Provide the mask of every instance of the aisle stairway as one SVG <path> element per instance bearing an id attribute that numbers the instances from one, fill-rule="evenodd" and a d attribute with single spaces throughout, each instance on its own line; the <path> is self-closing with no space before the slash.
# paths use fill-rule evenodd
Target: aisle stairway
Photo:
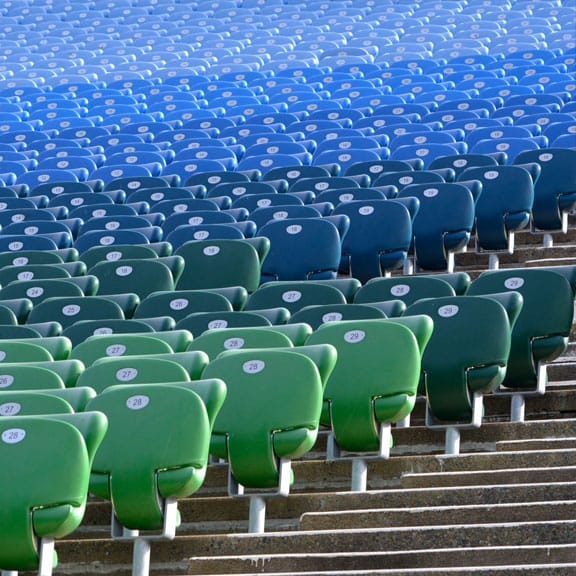
<path id="1" fill-rule="evenodd" d="M 510 399 L 495 395 L 485 398 L 485 423 L 480 430 L 463 431 L 461 456 L 444 456 L 444 435 L 424 428 L 424 401 L 420 398 L 412 415 L 412 427 L 395 430 L 391 460 L 369 463 L 367 493 L 350 493 L 350 462 L 328 462 L 325 458 L 326 433 L 321 433 L 314 451 L 294 464 L 296 482 L 289 497 L 269 500 L 265 535 L 247 535 L 248 501 L 230 498 L 226 494 L 226 465 L 212 464 L 201 492 L 180 504 L 183 522 L 174 541 L 153 543 L 152 568 L 153 575 L 296 574 L 301 576 L 362 575 L 458 574 L 565 576 L 576 574 L 576 324 L 566 353 L 549 367 L 550 383 L 544 396 L 528 399 L 525 423 L 509 423 Z M 72 538 L 58 543 L 60 563 L 58 574 L 102 574 L 124 576 L 130 574 L 131 546 L 109 539 L 110 505 L 95 500 L 90 503 L 82 526 Z M 502 267 L 523 265 L 536 258 L 552 264 L 576 260 L 575 229 L 555 239 L 555 247 L 546 249 L 527 245 L 535 237 L 525 234 L 511 262 L 502 261 Z M 460 267 L 477 276 L 481 257 L 470 253 L 459 256 Z"/>

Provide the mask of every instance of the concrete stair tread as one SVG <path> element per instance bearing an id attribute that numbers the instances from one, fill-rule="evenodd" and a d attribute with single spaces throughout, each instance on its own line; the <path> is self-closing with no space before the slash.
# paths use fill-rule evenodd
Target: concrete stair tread
<path id="1" fill-rule="evenodd" d="M 176 561 L 197 556 L 281 554 L 289 554 L 295 550 L 321 552 L 346 552 L 445 548 L 454 542 L 454 530 L 457 530 L 459 547 L 484 547 L 572 544 L 576 538 L 576 520 L 537 521 L 506 523 L 449 525 L 441 526 L 352 529 L 328 531 L 294 531 L 253 534 L 190 536 L 180 536 L 171 541 L 154 542 L 152 554 L 155 561 L 164 561 L 168 558 Z M 57 550 L 62 563 L 90 563 L 95 558 L 107 558 L 109 562 L 130 563 L 132 551 L 129 543 L 110 540 L 95 539 L 91 540 L 65 540 L 58 542 Z"/>
<path id="2" fill-rule="evenodd" d="M 508 483 L 512 481 L 519 483 L 548 482 L 550 483 L 568 481 L 576 476 L 576 466 L 564 466 L 566 467 L 524 468 L 493 470 L 465 471 L 434 473 L 406 473 L 402 478 L 402 486 L 413 487 L 425 485 L 446 486 L 492 484 L 501 482 Z"/>
<path id="3" fill-rule="evenodd" d="M 453 568 L 473 565 L 479 567 L 502 565 L 509 561 L 510 555 L 514 554 L 515 564 L 532 565 L 568 563 L 576 556 L 576 544 L 563 545 L 502 547 L 494 548 L 479 547 L 467 548 L 448 548 L 433 550 L 410 550 L 394 552 L 381 551 L 338 553 L 299 553 L 280 555 L 250 555 L 234 557 L 216 556 L 210 558 L 198 557 L 189 559 L 188 573 L 192 575 L 207 574 L 221 574 L 233 570 L 237 573 L 251 573 L 256 567 L 261 573 L 274 574 L 289 571 L 300 572 L 299 568 L 318 570 L 351 570 L 384 569 L 394 566 L 398 569 L 412 569 L 423 564 L 430 568 L 448 567 Z"/>
<path id="4" fill-rule="evenodd" d="M 407 569 L 359 570 L 308 572 L 298 572 L 298 576 L 409 576 L 414 575 L 455 576 L 477 575 L 475 574 L 494 576 L 515 576 L 519 575 L 540 576 L 574 576 L 576 572 L 576 563 L 566 563 L 564 564 L 546 564 L 518 566 L 503 565 L 488 567 L 471 567 Z M 286 576 L 289 572 L 268 573 L 268 576 Z M 245 576 L 255 576 L 261 572 L 255 573 L 246 573 Z M 218 576 L 232 576 L 232 574 L 221 574 Z"/>
<path id="5" fill-rule="evenodd" d="M 448 524 L 495 523 L 521 521 L 526 518 L 542 520 L 568 520 L 576 517 L 576 500 L 564 501 L 547 502 L 522 502 L 498 504 L 484 504 L 445 506 L 407 507 L 391 508 L 387 507 L 347 511 L 307 512 L 301 517 L 300 526 L 302 530 L 329 530 L 335 527 L 362 528 L 375 527 L 418 526 Z"/>

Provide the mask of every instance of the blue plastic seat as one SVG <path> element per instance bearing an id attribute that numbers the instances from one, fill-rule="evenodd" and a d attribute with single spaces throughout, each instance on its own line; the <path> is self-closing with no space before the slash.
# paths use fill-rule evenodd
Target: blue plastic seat
<path id="1" fill-rule="evenodd" d="M 466 247 L 470 239 L 474 223 L 475 207 L 475 201 L 470 189 L 461 184 L 447 183 L 434 183 L 430 184 L 413 184 L 405 187 L 399 194 L 399 198 L 414 196 L 420 200 L 420 206 L 413 223 L 415 260 L 417 267 L 428 270 L 444 270 L 453 271 L 453 263 L 454 253 Z"/>
<path id="2" fill-rule="evenodd" d="M 270 241 L 270 251 L 262 266 L 262 282 L 277 280 L 298 280 L 332 278 L 336 278 L 340 262 L 342 238 L 337 227 L 331 221 L 321 218 L 296 218 L 269 222 L 260 229 L 259 235 L 268 237 Z M 288 245 L 292 256 L 289 260 L 285 256 Z M 346 229 L 347 218 L 343 217 L 344 225 Z"/>
<path id="3" fill-rule="evenodd" d="M 463 141 L 451 144 L 446 144 L 410 145 L 402 146 L 392 151 L 389 159 L 396 160 L 406 160 L 421 159 L 424 163 L 424 168 L 428 167 L 435 158 L 443 156 L 452 155 L 455 153 L 467 153 L 467 147 Z"/>
<path id="4" fill-rule="evenodd" d="M 343 242 L 340 272 L 358 279 L 363 283 L 372 278 L 388 275 L 390 271 L 402 267 L 407 257 L 412 240 L 412 218 L 407 208 L 399 202 L 384 200 L 358 200 L 339 204 L 334 211 L 334 215 L 343 214 L 349 218 L 350 226 Z"/>
<path id="5" fill-rule="evenodd" d="M 482 191 L 476 203 L 476 233 L 478 247 L 483 250 L 492 251 L 505 251 L 512 252 L 514 248 L 514 233 L 529 225 L 534 197 L 534 184 L 540 173 L 540 169 L 537 164 L 521 166 L 503 166 L 469 167 L 459 175 L 459 180 L 476 180 L 482 183 Z"/>

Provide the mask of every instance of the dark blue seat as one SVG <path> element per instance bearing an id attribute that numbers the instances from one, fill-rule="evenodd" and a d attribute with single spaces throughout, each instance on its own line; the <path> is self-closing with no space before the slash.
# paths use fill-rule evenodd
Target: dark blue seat
<path id="1" fill-rule="evenodd" d="M 349 218 L 350 226 L 343 240 L 340 272 L 358 279 L 363 283 L 372 278 L 386 275 L 392 270 L 402 267 L 407 257 L 412 240 L 412 218 L 407 208 L 399 202 L 384 200 L 359 200 L 339 204 L 334 211 L 334 215 L 343 214 Z"/>
<path id="2" fill-rule="evenodd" d="M 470 189 L 458 183 L 433 183 L 429 184 L 415 184 L 407 186 L 399 192 L 399 198 L 414 196 L 420 200 L 420 207 L 413 222 L 415 263 L 417 267 L 428 270 L 444 270 L 453 271 L 453 265 L 454 253 L 466 247 L 469 241 L 474 224 L 475 202 Z"/>

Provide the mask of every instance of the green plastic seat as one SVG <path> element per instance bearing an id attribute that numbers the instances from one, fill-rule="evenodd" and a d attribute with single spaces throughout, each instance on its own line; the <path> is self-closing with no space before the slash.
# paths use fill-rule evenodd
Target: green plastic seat
<path id="1" fill-rule="evenodd" d="M 77 387 L 73 388 L 50 389 L 49 394 L 52 396 L 58 397 L 66 401 L 71 407 L 74 412 L 82 412 L 86 410 L 86 407 L 90 400 L 96 396 L 96 392 L 92 388 L 86 387 Z M 42 393 L 46 393 L 43 390 Z"/>
<path id="2" fill-rule="evenodd" d="M 420 343 L 411 329 L 397 322 L 384 319 L 329 322 L 320 326 L 308 339 L 307 344 L 331 344 L 337 349 L 338 360 L 326 386 L 322 416 L 322 423 L 332 428 L 335 443 L 340 450 L 357 453 L 376 452 L 387 454 L 391 440 L 389 432 L 390 424 L 401 420 L 410 414 L 415 404 L 420 372 L 421 351 L 432 333 L 433 324 L 429 317 L 420 316 L 413 326 L 419 331 Z M 388 426 L 388 433 L 382 434 L 382 425 Z"/>
<path id="3" fill-rule="evenodd" d="M 216 330 L 208 330 L 193 340 L 188 346 L 188 350 L 200 350 L 206 353 L 210 359 L 214 359 L 222 352 L 226 350 L 233 350 L 255 348 L 274 348 L 289 347 L 293 346 L 292 341 L 284 334 L 270 330 L 254 328 L 231 328 Z"/>
<path id="4" fill-rule="evenodd" d="M 408 306 L 418 300 L 425 298 L 435 298 L 449 296 L 453 296 L 456 294 L 452 286 L 447 282 L 439 278 L 426 275 L 418 275 L 416 276 L 405 276 L 399 277 L 377 278 L 368 281 L 356 294 L 354 299 L 354 303 L 367 303 L 382 302 L 392 300 L 401 300 Z"/>
<path id="5" fill-rule="evenodd" d="M 428 274 L 427 277 L 432 278 L 437 278 L 443 280 L 451 285 L 454 290 L 456 295 L 465 295 L 471 283 L 471 278 L 469 274 L 465 272 L 454 272 L 452 273 Z"/>
<path id="6" fill-rule="evenodd" d="M 4 372 L 10 368 L 24 365 L 30 367 L 36 367 L 45 369 L 57 376 L 58 380 L 62 382 L 65 387 L 74 387 L 85 368 L 84 364 L 80 361 L 76 359 L 68 359 L 56 361 L 31 362 L 24 364 L 3 364 L 2 367 Z M 43 384 L 42 388 L 52 386 L 44 386 Z M 31 389 L 36 389 L 35 387 Z"/>
<path id="7" fill-rule="evenodd" d="M 23 390 L 36 390 L 43 389 L 64 388 L 65 383 L 60 375 L 48 367 L 48 363 L 40 363 L 40 365 L 32 363 L 2 363 L 0 366 L 0 393 L 4 391 Z"/>
<path id="8" fill-rule="evenodd" d="M 13 363 L 48 361 L 54 360 L 52 355 L 44 348 L 28 340 L 16 341 L 8 340 L 0 341 L 0 362 Z"/>
<path id="9" fill-rule="evenodd" d="M 107 430 L 107 421 L 103 414 L 95 412 L 79 414 L 61 414 L 53 416 L 15 416 L 0 419 L 0 460 L 10 463 L 10 474 L 3 474 L 0 478 L 1 507 L 3 520 L 0 541 L 0 565 L 5 571 L 37 571 L 43 574 L 51 574 L 53 566 L 57 564 L 57 557 L 54 551 L 53 540 L 66 536 L 78 527 L 82 520 L 87 500 L 90 472 L 94 455 Z M 39 474 L 30 474 L 33 469 Z"/>
<path id="10" fill-rule="evenodd" d="M 82 253 L 82 260 L 89 269 L 101 262 L 109 262 L 127 259 L 154 259 L 159 257 L 158 252 L 150 245 L 113 245 L 109 246 L 94 246 Z"/>
<path id="11" fill-rule="evenodd" d="M 57 336 L 53 337 L 42 337 L 36 338 L 33 342 L 29 339 L 19 339 L 5 340 L 0 343 L 0 347 L 5 344 L 11 342 L 16 343 L 20 342 L 25 343 L 29 343 L 42 348 L 47 351 L 53 360 L 64 360 L 68 358 L 72 349 L 72 344 L 68 338 L 61 336 Z M 32 357 L 27 360 L 32 362 Z"/>
<path id="12" fill-rule="evenodd" d="M 45 279 L 41 280 L 34 280 L 14 282 L 0 289 L 0 301 L 5 300 L 24 298 L 30 299 L 35 306 L 48 298 L 55 297 L 65 297 L 84 296 L 83 290 L 75 284 L 64 279 Z"/>
<path id="13" fill-rule="evenodd" d="M 137 356 L 100 359 L 82 373 L 77 382 L 78 386 L 85 386 L 92 387 L 98 394 L 111 385 L 130 384 L 176 382 L 184 382 L 200 379 L 209 361 L 207 355 L 200 351 L 145 356 Z"/>
<path id="14" fill-rule="evenodd" d="M 144 321 L 129 319 L 131 320 L 122 319 L 120 320 L 85 320 L 74 323 L 63 331 L 63 335 L 71 341 L 74 347 L 91 336 L 101 334 L 126 333 L 150 333 L 154 332 L 154 328 L 149 324 Z"/>
<path id="15" fill-rule="evenodd" d="M 59 322 L 53 321 L 48 321 L 46 322 L 30 323 L 24 326 L 18 326 L 18 328 L 25 329 L 30 329 L 37 333 L 42 338 L 50 338 L 63 335 L 62 334 L 63 329 L 62 326 Z M 18 335 L 14 330 L 14 334 L 16 338 L 25 337 L 29 337 L 22 331 L 22 336 Z"/>
<path id="16" fill-rule="evenodd" d="M 119 303 L 111 298 L 96 296 L 86 297 L 82 296 L 74 297 L 57 297 L 47 299 L 35 306 L 29 315 L 28 320 L 33 323 L 52 321 L 56 321 L 60 323 L 64 329 L 76 322 L 82 320 L 109 319 L 124 319 L 124 313 Z"/>
<path id="17" fill-rule="evenodd" d="M 301 281 L 285 282 L 269 282 L 263 285 L 250 296 L 245 308 L 247 311 L 277 307 L 286 307 L 292 314 L 307 306 L 325 304 L 346 304 L 346 299 L 340 290 L 333 286 L 315 281 Z"/>
<path id="18" fill-rule="evenodd" d="M 198 290 L 180 290 L 176 291 L 164 291 L 152 293 L 142 300 L 135 312 L 134 318 L 142 318 L 161 315 L 171 317 L 177 322 L 192 313 L 199 312 L 230 311 L 233 309 L 231 303 L 223 295 L 213 292 Z"/>
<path id="19" fill-rule="evenodd" d="M 290 322 L 299 323 L 307 323 L 315 330 L 320 326 L 328 322 L 352 320 L 382 319 L 387 317 L 385 313 L 378 307 L 362 304 L 328 304 L 326 305 L 317 305 L 307 306 L 301 309 L 291 316 Z"/>
<path id="20" fill-rule="evenodd" d="M 16 281 L 27 281 L 31 280 L 68 278 L 72 277 L 66 269 L 54 264 L 34 264 L 36 265 L 16 266 L 7 266 L 0 269 L 0 285 L 5 286 L 10 283 Z"/>
<path id="21" fill-rule="evenodd" d="M 57 414 L 74 413 L 72 406 L 65 399 L 49 393 L 49 391 L 5 391 L 0 394 L 0 417 L 15 416 L 24 416 L 48 414 Z"/>
<path id="22" fill-rule="evenodd" d="M 212 454 L 229 461 L 231 478 L 229 489 L 231 494 L 242 494 L 241 486 L 258 490 L 275 489 L 278 494 L 287 495 L 292 480 L 288 463 L 291 459 L 299 457 L 311 449 L 316 440 L 322 403 L 323 385 L 321 373 L 329 373 L 336 363 L 336 351 L 329 345 L 316 350 L 315 358 L 321 358 L 323 365 L 320 369 L 311 358 L 293 349 L 257 349 L 228 351 L 221 354 L 209 364 L 203 374 L 203 378 L 220 378 L 227 383 L 228 395 L 214 425 L 211 447 Z M 263 521 L 254 523 L 251 517 L 251 531 L 262 531 Z"/>
<path id="23" fill-rule="evenodd" d="M 206 406 L 191 384 L 173 385 L 168 383 L 157 385 L 112 386 L 91 401 L 87 408 L 104 412 L 110 421 L 111 431 L 102 444 L 94 461 L 90 489 L 97 496 L 113 501 L 115 517 L 123 527 L 135 530 L 161 530 L 165 519 L 164 500 L 190 496 L 202 485 L 206 471 L 211 429 L 210 422 L 215 414 L 208 415 Z M 214 413 L 224 400 L 226 388 L 222 381 L 211 380 L 213 394 L 216 398 Z"/>
<path id="24" fill-rule="evenodd" d="M 56 252 L 33 250 L 28 250 L 24 251 L 18 251 L 17 253 L 9 252 L 0 253 L 0 269 L 9 266 L 21 266 L 33 264 L 57 264 L 66 261 Z"/>
<path id="25" fill-rule="evenodd" d="M 158 259 L 132 259 L 109 262 L 101 262 L 89 269 L 89 273 L 98 277 L 100 284 L 98 294 L 103 295 L 111 294 L 136 293 L 141 299 L 153 292 L 174 290 L 174 282 L 172 273 L 168 267 Z"/>
<path id="26" fill-rule="evenodd" d="M 0 305 L 4 307 L 9 308 L 15 315 L 19 324 L 23 324 L 26 323 L 32 310 L 34 305 L 32 301 L 28 298 L 18 298 L 14 299 L 6 299 L 0 300 Z"/>
<path id="27" fill-rule="evenodd" d="M 535 391 L 543 394 L 547 381 L 546 364 L 552 361 L 565 351 L 572 326 L 574 294 L 568 280 L 561 274 L 547 270 L 523 268 L 524 269 L 505 269 L 485 272 L 473 281 L 468 291 L 467 295 L 485 295 L 501 292 L 516 291 L 522 295 L 524 302 L 522 310 L 513 328 L 511 347 L 506 376 L 502 386 L 515 390 Z"/>
<path id="28" fill-rule="evenodd" d="M 176 324 L 176 329 L 185 329 L 192 333 L 195 338 L 207 330 L 228 328 L 271 326 L 272 324 L 268 318 L 256 311 L 252 312 L 238 311 L 223 311 L 219 312 L 214 312 L 194 313 L 185 317 Z"/>
<path id="29" fill-rule="evenodd" d="M 10 307 L 4 306 L 0 303 L 0 325 L 4 326 L 5 325 L 11 325 L 13 326 L 18 324 L 18 320 L 15 314 Z"/>
<path id="30" fill-rule="evenodd" d="M 167 343 L 175 353 L 184 352 L 188 349 L 189 344 L 192 342 L 193 338 L 192 334 L 186 330 L 181 330 L 172 329 L 168 330 L 158 330 L 154 332 L 153 337 Z"/>
<path id="31" fill-rule="evenodd" d="M 33 339 L 40 338 L 41 336 L 40 332 L 31 327 L 19 325 L 0 325 L 0 340 L 7 339 Z"/>
<path id="32" fill-rule="evenodd" d="M 186 265 L 184 271 L 177 284 L 177 290 L 200 290 L 210 288 L 237 286 L 243 286 L 250 294 L 258 288 L 260 281 L 261 267 L 263 259 L 252 243 L 242 240 L 222 240 L 189 241 L 184 244 L 176 250 L 176 254 L 184 258 Z M 264 249 L 266 255 L 268 250 Z M 269 249 L 269 240 L 267 244 Z"/>
<path id="33" fill-rule="evenodd" d="M 496 390 L 504 379 L 510 348 L 512 327 L 522 307 L 522 297 L 516 292 L 507 293 L 507 302 L 484 297 L 458 296 L 422 300 L 407 308 L 406 315 L 423 314 L 429 315 L 434 320 L 434 331 L 423 356 L 422 373 L 427 399 L 430 422 L 444 423 L 446 427 L 456 424 L 479 426 L 480 422 L 476 419 L 474 402 L 480 401 L 478 397 Z"/>
<path id="34" fill-rule="evenodd" d="M 71 357 L 82 361 L 86 367 L 90 366 L 97 360 L 101 358 L 127 356 L 169 353 L 173 352 L 172 348 L 165 342 L 151 335 L 131 334 L 114 334 L 110 335 L 97 335 L 91 336 L 76 346 L 72 349 Z"/>
<path id="35" fill-rule="evenodd" d="M 303 346 L 313 331 L 312 327 L 308 324 L 304 323 L 291 323 L 289 324 L 279 324 L 268 326 L 263 326 L 257 327 L 261 330 L 274 331 L 283 334 L 289 338 L 293 346 Z"/>

